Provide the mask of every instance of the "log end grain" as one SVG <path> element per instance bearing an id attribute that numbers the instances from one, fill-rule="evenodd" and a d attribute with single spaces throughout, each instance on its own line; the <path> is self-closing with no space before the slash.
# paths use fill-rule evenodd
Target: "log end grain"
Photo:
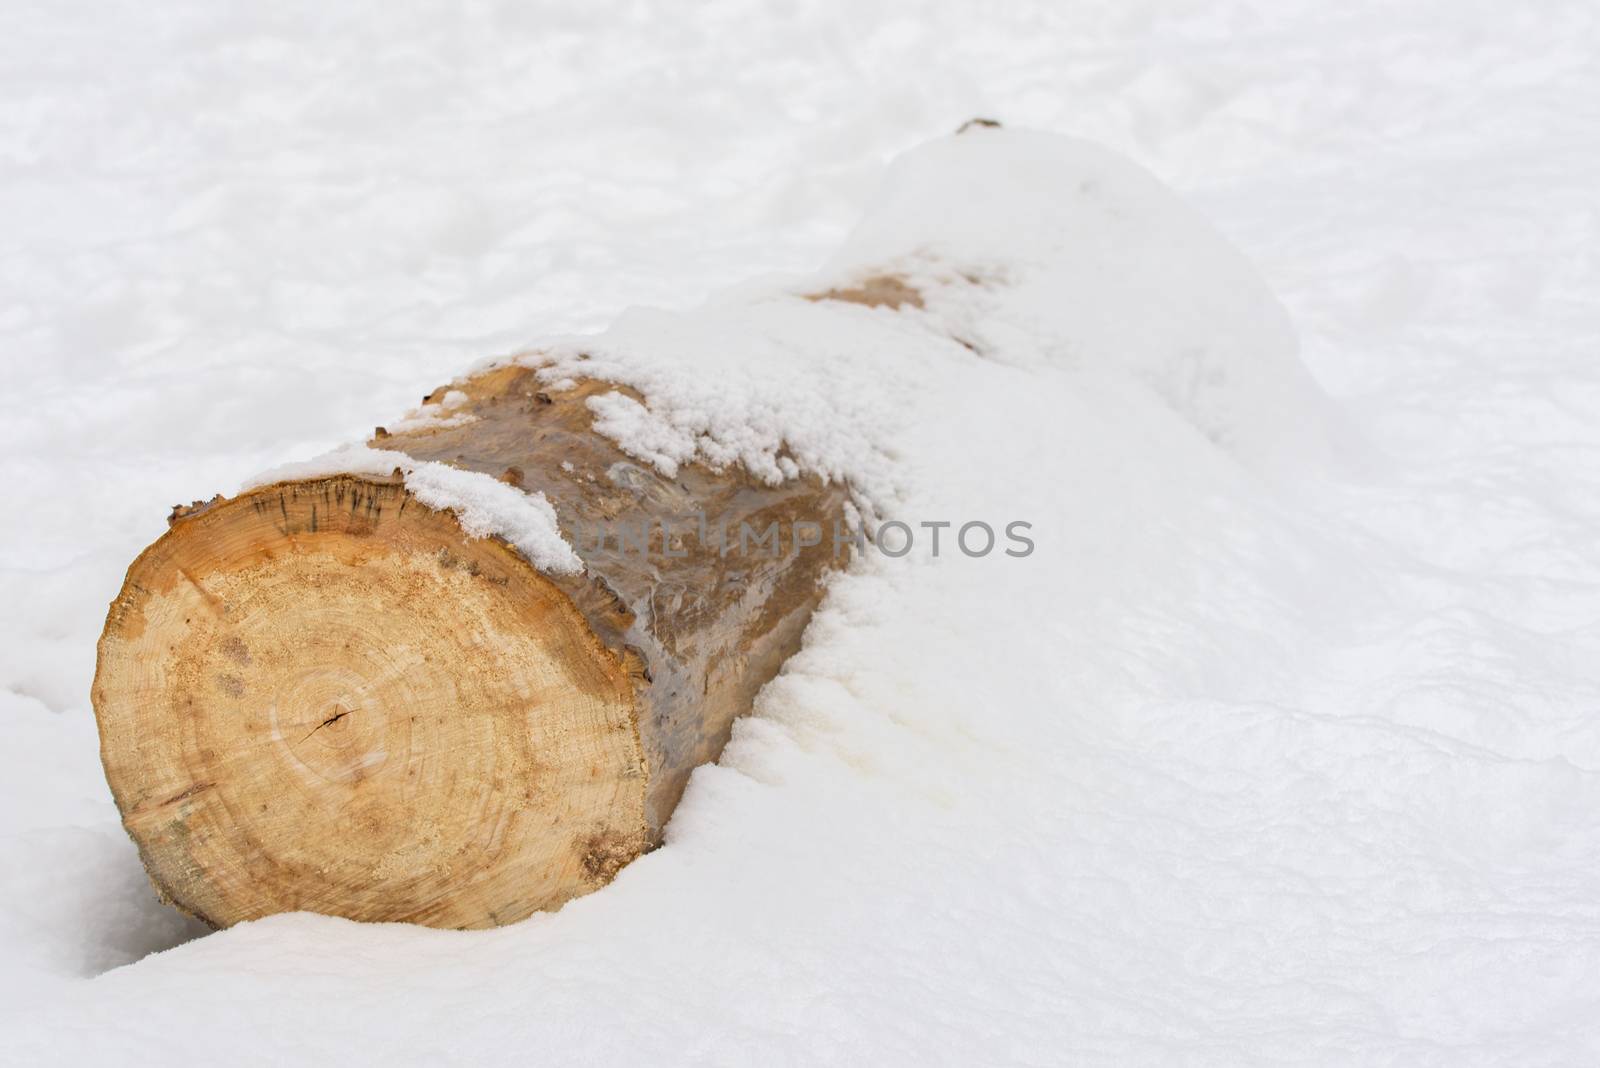
<path id="1" fill-rule="evenodd" d="M 367 920 L 470 929 L 513 922 L 603 884 L 650 843 L 645 814 L 647 771 L 639 736 L 634 683 L 623 660 L 599 641 L 569 597 L 502 541 L 467 538 L 452 514 L 427 508 L 408 494 L 401 481 L 342 476 L 271 485 L 184 511 L 165 535 L 134 562 L 107 618 L 93 691 L 107 779 L 158 892 L 179 907 L 218 927 L 282 911 L 308 910 Z"/>

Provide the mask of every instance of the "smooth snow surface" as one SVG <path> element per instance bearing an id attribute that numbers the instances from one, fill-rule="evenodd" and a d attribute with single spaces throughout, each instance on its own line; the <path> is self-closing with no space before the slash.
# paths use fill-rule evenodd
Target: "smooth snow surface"
<path id="1" fill-rule="evenodd" d="M 698 6 L 468 4 L 66 5 L 20 0 L 0 15 L 0 350 L 7 354 L 0 475 L 13 496 L 0 549 L 0 1063 L 342 1063 L 1587 1064 L 1600 1059 L 1600 221 L 1600 13 L 1585 3 L 1089 4 Z M 1033 555 L 869 557 L 835 585 L 800 654 L 740 726 L 721 765 L 697 771 L 663 847 L 596 894 L 510 929 L 462 934 L 286 915 L 207 936 L 154 901 L 102 781 L 87 693 L 104 607 L 173 502 L 209 496 L 264 468 L 362 438 L 476 359 L 529 350 L 616 367 L 661 401 L 659 413 L 603 403 L 606 426 L 661 465 L 700 455 L 852 473 L 882 511 L 913 521 L 1032 522 Z M 928 309 L 913 316 L 808 306 L 791 295 L 889 258 L 930 284 Z M 888 161 L 977 114 L 1107 145 L 1036 154 L 1027 135 L 982 130 Z M 1013 154 L 1003 197 L 950 197 L 984 140 Z M 940 281 L 964 270 L 989 280 L 982 305 Z M 817 365 L 871 389 L 819 394 Z M 938 327 L 967 341 L 907 363 Z M 808 323 L 796 350 L 772 316 Z"/>
<path id="2" fill-rule="evenodd" d="M 646 395 L 650 410 L 621 392 L 590 399 L 599 430 L 670 477 L 691 458 L 715 465 L 739 463 L 775 482 L 802 470 L 848 481 L 878 513 L 896 514 L 914 468 L 904 443 L 911 427 L 940 420 L 954 433 L 985 432 L 982 416 L 963 427 L 970 379 L 994 375 L 993 365 L 1068 373 L 1080 393 L 1146 384 L 1189 424 L 1245 462 L 1298 460 L 1294 475 L 1327 455 L 1331 422 L 1324 400 L 1299 362 L 1285 313 L 1243 259 L 1189 208 L 1140 168 L 1090 144 L 1057 135 L 976 127 L 898 158 L 862 222 L 820 275 L 763 286 L 755 283 L 683 313 L 635 308 L 602 334 L 542 347 L 525 357 L 553 384 L 588 375 L 632 385 Z M 894 313 L 842 301 L 811 301 L 805 295 L 852 288 L 884 274 L 907 281 L 926 307 Z M 926 508 L 958 508 L 959 500 L 927 499 Z M 982 467 L 974 456 L 957 467 Z"/>

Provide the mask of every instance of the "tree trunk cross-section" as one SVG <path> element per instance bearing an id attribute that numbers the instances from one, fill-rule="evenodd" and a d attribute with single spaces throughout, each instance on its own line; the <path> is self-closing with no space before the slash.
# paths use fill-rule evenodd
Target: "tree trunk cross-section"
<path id="1" fill-rule="evenodd" d="M 106 620 L 93 692 L 108 782 L 159 893 L 180 907 L 218 926 L 292 909 L 451 928 L 507 924 L 604 885 L 628 862 L 657 843 L 694 767 L 717 758 L 736 718 L 796 649 L 830 569 L 845 561 L 833 535 L 845 526 L 847 488 L 806 477 L 766 486 L 738 468 L 718 472 L 690 463 L 668 479 L 593 430 L 587 399 L 622 387 L 590 380 L 556 392 L 515 364 L 448 387 L 467 395 L 450 410 L 471 419 L 374 436 L 372 446 L 485 474 L 547 497 L 586 568 L 580 575 L 544 574 L 499 538 L 468 538 L 454 514 L 421 504 L 399 478 L 343 475 L 278 483 L 175 512 L 169 531 L 134 562 Z M 774 553 L 724 551 L 742 523 L 759 532 L 776 523 L 784 541 Z M 823 536 L 812 546 L 792 537 L 797 524 L 818 524 Z M 648 531 L 648 552 L 620 534 Z"/>

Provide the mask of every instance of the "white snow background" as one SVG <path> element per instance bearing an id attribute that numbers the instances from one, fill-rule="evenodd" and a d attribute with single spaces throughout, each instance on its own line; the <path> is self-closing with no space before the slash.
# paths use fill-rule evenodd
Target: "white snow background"
<path id="1" fill-rule="evenodd" d="M 0 538 L 0 1063 L 224 1063 L 1591 1064 L 1600 1058 L 1600 10 L 1584 3 L 752 4 L 8 3 L 0 11 L 0 481 L 9 493 Z M 1029 519 L 1039 548 L 1029 559 L 868 559 L 836 584 L 790 669 L 769 687 L 718 766 L 698 770 L 661 848 L 598 893 L 511 928 L 461 934 L 292 914 L 209 935 L 156 902 L 103 784 L 88 696 L 96 637 L 128 561 L 163 530 L 167 508 L 364 435 L 479 358 L 606 326 L 632 305 L 687 310 L 736 282 L 816 271 L 860 220 L 892 157 L 977 115 L 1092 139 L 1150 169 L 1244 254 L 1194 241 L 1192 217 L 1115 165 L 1101 188 L 1136 221 L 1159 300 L 1148 303 L 1111 246 L 1063 250 L 1053 287 L 998 308 L 996 332 L 925 383 L 886 353 L 873 467 L 905 519 Z M 695 348 L 698 315 L 625 314 L 599 358 L 661 387 L 718 369 L 727 396 L 760 412 L 761 361 Z M 900 188 L 849 246 L 869 259 L 921 224 L 956 235 L 961 221 Z M 866 339 L 894 333 L 882 313 L 852 310 Z M 1072 148 L 1058 165 L 1094 170 L 1095 150 Z"/>

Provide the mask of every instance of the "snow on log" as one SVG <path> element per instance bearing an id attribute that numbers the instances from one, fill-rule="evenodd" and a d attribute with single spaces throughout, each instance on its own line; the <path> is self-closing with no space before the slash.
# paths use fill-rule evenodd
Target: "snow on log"
<path id="1" fill-rule="evenodd" d="M 1302 377 L 1284 315 L 1239 256 L 1146 173 L 1092 145 L 978 125 L 910 154 L 891 169 L 884 194 L 835 262 L 815 278 L 758 284 L 689 312 L 633 311 L 599 337 L 556 340 L 433 391 L 419 410 L 360 445 L 270 475 L 233 497 L 175 509 L 168 532 L 134 561 L 105 622 L 93 692 L 108 783 L 158 892 L 216 926 L 290 910 L 455 928 L 510 923 L 599 887 L 657 842 L 695 766 L 718 758 L 736 719 L 797 648 L 831 569 L 844 564 L 858 521 L 892 514 L 905 472 L 895 435 L 946 369 L 984 363 L 1110 369 L 1162 394 L 1179 416 L 1242 458 L 1316 436 L 1315 391 Z"/>

